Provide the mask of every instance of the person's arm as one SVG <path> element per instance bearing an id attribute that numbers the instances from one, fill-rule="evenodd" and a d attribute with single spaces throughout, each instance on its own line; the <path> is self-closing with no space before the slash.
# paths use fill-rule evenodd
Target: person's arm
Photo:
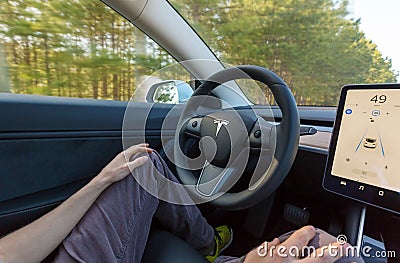
<path id="1" fill-rule="evenodd" d="M 134 154 L 142 152 L 151 152 L 147 144 L 141 144 L 133 146 L 117 155 L 102 171 L 85 186 L 56 208 L 32 223 L 8 235 L 0 240 L 0 263 L 19 263 L 40 262 L 58 246 L 70 232 L 83 216 L 102 192 L 113 183 L 124 178 L 134 169 L 144 164 L 148 159 L 145 155 L 132 161 L 127 162 Z"/>

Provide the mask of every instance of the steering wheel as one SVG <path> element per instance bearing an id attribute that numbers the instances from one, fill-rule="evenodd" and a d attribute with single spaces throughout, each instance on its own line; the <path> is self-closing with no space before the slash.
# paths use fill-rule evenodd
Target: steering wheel
<path id="1" fill-rule="evenodd" d="M 199 87 L 188 101 L 179 120 L 174 149 L 174 158 L 177 165 L 177 177 L 187 188 L 194 198 L 207 200 L 217 207 L 234 210 L 247 208 L 256 204 L 270 196 L 282 182 L 288 173 L 294 161 L 298 149 L 300 124 L 297 106 L 293 96 L 287 84 L 275 73 L 259 66 L 246 65 L 224 69 L 214 74 Z M 252 79 L 266 84 L 271 91 L 282 113 L 282 121 L 278 124 L 270 123 L 258 115 L 249 107 L 237 111 L 233 108 L 221 109 L 209 108 L 207 114 L 198 114 L 199 104 L 205 104 L 216 98 L 210 93 L 221 84 L 238 79 Z M 239 179 L 243 172 L 247 163 L 254 157 L 254 151 L 259 154 L 257 167 L 253 169 L 252 184 L 247 189 L 236 192 L 227 192 Z M 202 156 L 196 158 L 188 157 L 184 145 L 197 139 Z M 264 161 L 264 156 L 270 156 L 270 162 Z"/>

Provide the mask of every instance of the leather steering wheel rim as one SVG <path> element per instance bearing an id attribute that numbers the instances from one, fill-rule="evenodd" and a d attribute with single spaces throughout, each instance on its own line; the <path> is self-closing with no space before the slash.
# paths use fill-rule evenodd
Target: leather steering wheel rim
<path id="1" fill-rule="evenodd" d="M 274 192 L 282 182 L 287 175 L 294 161 L 298 149 L 300 124 L 297 106 L 294 98 L 287 84 L 277 75 L 271 71 L 262 67 L 250 65 L 243 65 L 222 70 L 209 77 L 194 93 L 192 97 L 200 95 L 209 95 L 214 89 L 222 84 L 232 80 L 241 79 L 252 79 L 266 84 L 271 91 L 282 113 L 282 119 L 279 125 L 277 125 L 277 135 L 276 148 L 273 160 L 268 170 L 268 174 L 255 189 L 248 189 L 235 193 L 225 193 L 221 196 L 211 201 L 214 206 L 234 210 L 244 209 L 252 206 L 264 200 Z M 191 171 L 177 167 L 177 178 L 185 185 L 192 185 L 196 183 L 196 179 Z M 178 144 L 183 135 L 181 131 L 178 130 L 175 144 Z M 178 127 L 182 127 L 184 120 L 185 109 L 178 123 Z M 178 153 L 174 150 L 174 157 Z"/>

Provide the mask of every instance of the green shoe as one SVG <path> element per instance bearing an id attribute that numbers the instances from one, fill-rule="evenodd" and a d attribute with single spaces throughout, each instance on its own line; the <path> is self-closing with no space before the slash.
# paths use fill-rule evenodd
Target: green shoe
<path id="1" fill-rule="evenodd" d="M 233 238 L 233 234 L 232 229 L 225 225 L 215 228 L 215 238 L 214 236 L 215 242 L 215 247 L 213 253 L 206 256 L 206 258 L 210 263 L 214 262 L 219 255 L 232 243 Z"/>

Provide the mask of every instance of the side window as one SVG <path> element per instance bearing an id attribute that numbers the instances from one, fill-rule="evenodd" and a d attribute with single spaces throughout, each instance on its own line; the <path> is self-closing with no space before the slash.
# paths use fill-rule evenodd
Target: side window
<path id="1" fill-rule="evenodd" d="M 169 54 L 117 13 L 98 0 L 63 0 L 41 1 L 3 0 L 0 5 L 0 51 L 2 63 L 1 70 L 3 76 L 8 72 L 8 85 L 1 86 L 1 91 L 8 91 L 13 93 L 115 100 L 129 100 L 139 85 L 147 77 L 162 68 L 176 62 Z"/>

